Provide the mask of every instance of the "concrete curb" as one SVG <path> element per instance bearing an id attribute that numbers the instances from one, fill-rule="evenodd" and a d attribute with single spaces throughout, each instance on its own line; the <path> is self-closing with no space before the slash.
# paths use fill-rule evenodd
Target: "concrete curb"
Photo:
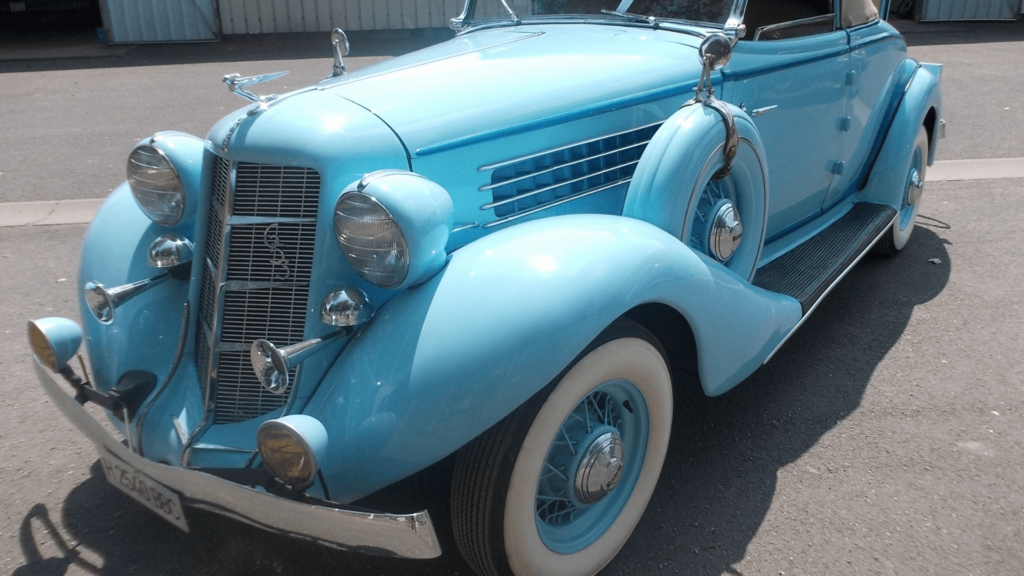
<path id="1" fill-rule="evenodd" d="M 938 161 L 928 169 L 925 177 L 926 181 L 953 181 L 1016 178 L 1024 178 L 1024 158 L 1004 158 L 1000 159 L 982 159 Z"/>
<path id="2" fill-rule="evenodd" d="M 75 224 L 85 224 L 90 222 L 104 199 L 84 199 L 76 200 L 29 202 L 0 204 L 0 227 L 33 226 Z"/>
<path id="3" fill-rule="evenodd" d="M 0 227 L 35 226 L 77 224 L 89 224 L 104 199 L 74 200 L 13 203 L 0 203 Z M 983 159 L 938 161 L 925 173 L 927 182 L 1024 178 L 1024 158 L 1005 158 L 1003 159 Z"/>

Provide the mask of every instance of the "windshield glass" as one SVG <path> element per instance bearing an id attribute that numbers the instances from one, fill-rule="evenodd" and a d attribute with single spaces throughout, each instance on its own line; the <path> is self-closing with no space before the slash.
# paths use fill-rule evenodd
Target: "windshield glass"
<path id="1" fill-rule="evenodd" d="M 719 25 L 724 25 L 730 17 L 734 0 L 506 0 L 508 7 L 520 17 L 526 19 L 533 16 L 598 16 L 602 18 L 616 18 L 627 19 L 632 16 L 653 17 L 659 20 L 681 20 Z M 475 19 L 506 18 L 510 17 L 501 0 L 480 0 L 476 9 Z"/>

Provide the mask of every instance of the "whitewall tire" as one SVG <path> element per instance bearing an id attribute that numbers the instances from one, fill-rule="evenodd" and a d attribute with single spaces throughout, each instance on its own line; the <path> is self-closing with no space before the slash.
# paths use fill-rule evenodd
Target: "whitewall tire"
<path id="1" fill-rule="evenodd" d="M 927 168 L 929 145 L 926 130 L 922 125 L 919 129 L 916 139 L 897 217 L 889 231 L 876 244 L 876 252 L 886 255 L 895 255 L 905 247 L 912 233 L 921 202 Z"/>
<path id="2" fill-rule="evenodd" d="M 467 560 L 481 576 L 588 576 L 597 573 L 617 554 L 639 521 L 654 490 L 665 459 L 671 427 L 673 401 L 670 374 L 662 352 L 651 334 L 633 322 L 622 322 L 605 331 L 561 378 L 459 453 L 453 485 L 452 508 L 456 539 Z"/>

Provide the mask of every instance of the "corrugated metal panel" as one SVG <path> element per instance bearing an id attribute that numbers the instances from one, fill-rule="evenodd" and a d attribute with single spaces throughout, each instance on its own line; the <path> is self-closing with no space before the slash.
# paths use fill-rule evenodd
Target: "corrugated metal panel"
<path id="1" fill-rule="evenodd" d="M 213 41 L 217 40 L 217 15 L 213 5 L 213 0 L 100 0 L 107 41 L 112 44 L 159 42 L 182 42 Z"/>
<path id="2" fill-rule="evenodd" d="M 450 19 L 461 13 L 465 0 L 219 0 L 221 31 L 225 34 L 244 34 L 328 31 L 337 26 L 349 31 L 366 30 L 387 30 L 447 27 Z M 480 0 L 476 13 L 478 18 L 504 17 L 506 13 L 498 0 Z M 527 14 L 531 9 L 531 0 L 513 0 L 508 3 L 520 14 Z"/>
<path id="3" fill-rule="evenodd" d="M 957 21 L 980 20 L 1015 20 L 1020 13 L 1020 0 L 919 0 L 923 3 L 919 7 L 919 21 Z"/>

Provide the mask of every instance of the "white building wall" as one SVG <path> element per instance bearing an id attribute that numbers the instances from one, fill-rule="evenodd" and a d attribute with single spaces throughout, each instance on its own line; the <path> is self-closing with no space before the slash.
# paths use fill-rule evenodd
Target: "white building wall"
<path id="1" fill-rule="evenodd" d="M 246 34 L 329 31 L 336 26 L 348 31 L 363 30 L 387 30 L 446 27 L 450 19 L 460 13 L 463 5 L 462 0 L 219 0 L 219 11 L 222 34 Z"/>
<path id="2" fill-rule="evenodd" d="M 340 27 L 347 31 L 366 30 L 387 30 L 447 27 L 450 19 L 460 14 L 465 0 L 219 0 L 219 13 L 222 34 L 246 34 L 329 31 L 335 27 Z M 505 13 L 499 0 L 478 0 L 477 18 L 502 17 Z M 520 13 L 527 13 L 531 0 L 509 0 L 509 4 Z"/>
<path id="3" fill-rule="evenodd" d="M 1013 20 L 1017 18 L 1024 3 L 1017 0 L 920 0 L 919 9 L 919 21 L 960 21 L 983 20 Z"/>

